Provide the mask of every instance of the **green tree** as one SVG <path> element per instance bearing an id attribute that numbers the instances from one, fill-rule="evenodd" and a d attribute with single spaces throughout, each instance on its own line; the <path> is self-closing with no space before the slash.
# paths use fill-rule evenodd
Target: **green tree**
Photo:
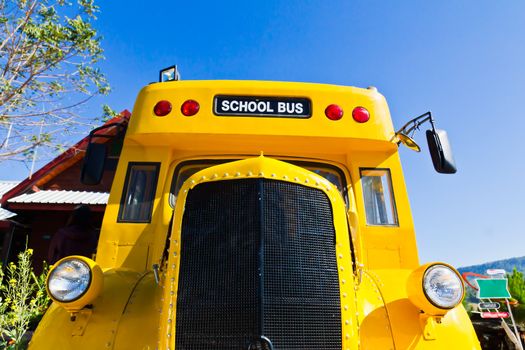
<path id="1" fill-rule="evenodd" d="M 92 25 L 98 9 L 93 0 L 79 0 L 72 2 L 65 0 L 0 0 L 0 162 L 7 159 L 23 160 L 32 155 L 37 145 L 52 150 L 63 141 L 63 137 L 75 130 L 85 129 L 90 124 L 90 120 L 78 117 L 79 107 L 95 96 L 109 93 L 109 86 L 104 76 L 95 65 L 103 58 L 100 38 Z"/>
<path id="2" fill-rule="evenodd" d="M 521 304 L 525 303 L 525 281 L 523 273 L 519 271 L 514 267 L 512 274 L 508 274 L 508 282 L 509 290 L 513 298 L 517 299 Z"/>

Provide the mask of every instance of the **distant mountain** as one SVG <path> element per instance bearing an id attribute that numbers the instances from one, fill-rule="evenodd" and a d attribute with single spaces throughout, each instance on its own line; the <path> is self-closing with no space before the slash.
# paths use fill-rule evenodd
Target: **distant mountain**
<path id="1" fill-rule="evenodd" d="M 459 273 L 468 272 L 472 272 L 482 274 L 486 274 L 486 269 L 506 269 L 507 273 L 511 273 L 515 267 L 521 272 L 525 273 L 525 257 L 518 257 L 490 262 L 482 264 L 463 267 L 458 268 Z"/>

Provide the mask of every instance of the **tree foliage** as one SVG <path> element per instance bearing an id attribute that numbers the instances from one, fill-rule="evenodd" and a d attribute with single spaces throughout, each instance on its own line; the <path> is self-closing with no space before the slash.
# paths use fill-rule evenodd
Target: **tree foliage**
<path id="1" fill-rule="evenodd" d="M 93 0 L 79 0 L 75 3 L 64 0 L 0 0 L 0 161 L 7 159 L 24 159 L 32 154 L 36 146 L 55 147 L 62 135 L 89 123 L 78 116 L 78 107 L 98 94 L 105 94 L 110 90 L 106 80 L 96 65 L 103 58 L 100 38 L 92 25 L 98 9 Z"/>
<path id="2" fill-rule="evenodd" d="M 523 273 L 514 268 L 512 274 L 508 274 L 508 282 L 509 290 L 513 298 L 517 299 L 521 304 L 525 303 L 525 281 Z"/>

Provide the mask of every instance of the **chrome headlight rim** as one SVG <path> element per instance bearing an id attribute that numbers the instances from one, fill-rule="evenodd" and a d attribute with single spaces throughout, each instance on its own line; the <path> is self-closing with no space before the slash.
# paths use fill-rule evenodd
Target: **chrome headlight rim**
<path id="1" fill-rule="evenodd" d="M 80 258 L 75 256 L 71 256 L 62 259 L 55 263 L 51 270 L 49 272 L 46 282 L 46 288 L 47 292 L 51 299 L 59 303 L 64 304 L 68 304 L 77 301 L 86 295 L 90 289 L 93 282 L 93 272 L 91 268 L 87 262 Z M 84 290 L 79 295 L 72 299 L 62 300 L 53 294 L 49 286 L 52 279 L 58 268 L 63 264 L 70 261 L 75 261 L 79 263 L 85 267 L 89 272 L 89 279 L 87 284 Z"/>
<path id="2" fill-rule="evenodd" d="M 441 263 L 436 263 L 428 266 L 423 274 L 423 278 L 421 280 L 421 286 L 424 294 L 429 303 L 435 307 L 439 309 L 445 310 L 449 310 L 453 309 L 459 305 L 462 301 L 465 295 L 465 288 L 461 277 L 457 271 L 452 267 L 448 265 Z M 449 306 L 445 306 L 436 302 L 433 298 L 429 296 L 425 287 L 425 282 L 430 272 L 438 268 L 443 268 L 453 273 L 456 277 L 459 283 L 461 290 L 460 296 L 457 301 L 453 305 Z"/>

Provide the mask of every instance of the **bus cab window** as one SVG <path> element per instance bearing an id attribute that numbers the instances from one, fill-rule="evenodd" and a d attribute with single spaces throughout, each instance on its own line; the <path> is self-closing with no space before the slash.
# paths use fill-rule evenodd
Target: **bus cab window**
<path id="1" fill-rule="evenodd" d="M 156 188 L 159 168 L 161 164 L 155 163 L 130 163 L 128 169 L 123 194 L 119 211 L 118 222 L 149 223 L 151 220 L 151 215 Z"/>
<path id="2" fill-rule="evenodd" d="M 199 171 L 214 165 L 220 164 L 225 161 L 215 162 L 208 162 L 206 163 L 189 161 L 186 165 L 183 163 L 176 167 L 175 172 L 171 186 L 169 201 L 170 206 L 174 208 L 179 190 L 180 190 L 184 182 L 190 177 Z"/>
<path id="3" fill-rule="evenodd" d="M 394 226 L 398 226 L 398 221 L 391 181 L 390 173 L 388 169 L 361 169 L 361 179 L 363 191 L 367 224 L 371 225 Z"/>
<path id="4" fill-rule="evenodd" d="M 234 160 L 209 160 L 211 161 L 198 162 L 190 161 L 186 164 L 183 163 L 176 167 L 171 187 L 169 202 L 172 207 L 175 207 L 176 199 L 179 191 L 185 181 L 197 172 L 211 166 L 232 161 Z M 287 161 L 290 163 L 302 167 L 323 177 L 332 183 L 339 191 L 343 197 L 343 198 L 348 208 L 348 198 L 346 190 L 346 183 L 344 173 L 339 169 L 334 166 L 320 163 L 297 161 Z"/>

